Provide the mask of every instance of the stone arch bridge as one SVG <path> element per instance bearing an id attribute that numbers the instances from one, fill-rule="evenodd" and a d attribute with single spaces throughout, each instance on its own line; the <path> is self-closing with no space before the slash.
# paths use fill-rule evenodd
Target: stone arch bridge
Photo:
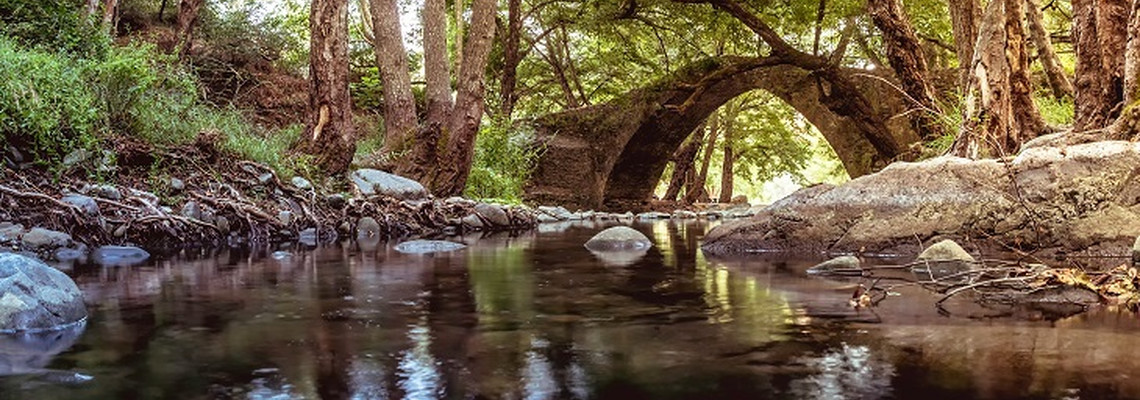
<path id="1" fill-rule="evenodd" d="M 836 104 L 853 100 L 829 95 L 830 85 L 809 71 L 771 57 L 720 57 L 699 62 L 658 83 L 631 91 L 611 102 L 542 116 L 533 122 L 538 141 L 545 149 L 526 187 L 527 199 L 536 203 L 562 205 L 572 209 L 640 209 L 646 204 L 673 153 L 704 119 L 729 100 L 752 90 L 765 90 L 792 106 L 820 131 L 838 155 L 849 174 L 854 177 L 869 173 L 897 157 L 906 146 L 919 140 L 907 116 L 903 96 L 888 79 L 870 75 L 865 71 L 847 71 L 871 112 L 851 113 Z M 884 144 L 884 132 L 890 142 Z"/>

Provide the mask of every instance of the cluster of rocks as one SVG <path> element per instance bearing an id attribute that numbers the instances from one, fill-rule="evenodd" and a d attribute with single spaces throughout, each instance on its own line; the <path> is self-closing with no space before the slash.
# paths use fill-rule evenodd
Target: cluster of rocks
<path id="1" fill-rule="evenodd" d="M 697 211 L 683 210 L 676 210 L 671 213 L 654 211 L 635 214 L 631 212 L 617 213 L 600 212 L 591 210 L 571 212 L 562 207 L 541 206 L 536 209 L 537 223 L 548 223 L 572 221 L 613 221 L 623 223 L 630 223 L 636 221 L 652 221 L 669 219 L 676 220 L 710 220 L 747 218 L 755 215 L 756 211 L 745 204 L 743 205 L 734 205 L 721 209 L 710 209 Z"/>
<path id="2" fill-rule="evenodd" d="M 101 246 L 92 250 L 86 245 L 73 240 L 72 236 L 67 233 L 38 227 L 26 228 L 22 225 L 9 222 L 0 222 L 0 253 L 15 253 L 28 257 L 51 261 L 66 262 L 89 262 L 102 265 L 114 266 L 119 265 L 131 265 L 143 262 L 150 258 L 150 254 L 144 250 L 136 247 L 122 246 Z"/>

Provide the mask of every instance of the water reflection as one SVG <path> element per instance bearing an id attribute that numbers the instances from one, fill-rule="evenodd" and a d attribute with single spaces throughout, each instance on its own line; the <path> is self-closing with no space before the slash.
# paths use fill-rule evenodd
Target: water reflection
<path id="1" fill-rule="evenodd" d="M 87 330 L 74 345 L 60 340 L 44 357 L 9 363 L 16 374 L 36 370 L 73 371 L 95 377 L 90 383 L 28 386 L 22 377 L 0 377 L 0 399 L 15 393 L 32 398 L 324 398 L 328 399 L 473 398 L 533 399 L 654 398 L 1011 398 L 1080 396 L 1085 397 L 1140 397 L 1140 383 L 1123 377 L 1140 367 L 1128 349 L 1140 346 L 1140 323 L 1129 314 L 1094 313 L 1054 322 L 952 319 L 939 316 L 924 293 L 902 289 L 873 315 L 847 307 L 851 284 L 806 278 L 802 271 L 814 262 L 775 257 L 709 260 L 698 249 L 709 223 L 635 225 L 655 241 L 655 247 L 626 266 L 606 265 L 581 245 L 605 225 L 568 224 L 550 232 L 461 238 L 471 247 L 461 252 L 421 255 L 404 255 L 379 242 L 311 250 L 284 249 L 204 251 L 183 255 L 181 259 L 125 268 L 77 267 L 73 272 L 93 308 Z M 277 250 L 291 251 L 293 256 L 276 260 L 270 256 Z"/>

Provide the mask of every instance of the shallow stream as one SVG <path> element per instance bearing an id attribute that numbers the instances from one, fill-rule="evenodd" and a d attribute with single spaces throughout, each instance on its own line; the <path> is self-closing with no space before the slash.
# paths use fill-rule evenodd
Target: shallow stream
<path id="1" fill-rule="evenodd" d="M 293 399 L 392 399 L 475 398 L 498 399 L 675 399 L 770 398 L 881 399 L 1140 398 L 1140 321 L 1131 313 L 1101 310 L 1057 320 L 1031 311 L 996 314 L 981 312 L 939 313 L 933 305 L 940 296 L 904 286 L 874 310 L 855 310 L 848 305 L 854 283 L 810 278 L 803 272 L 816 261 L 769 254 L 726 260 L 707 259 L 698 248 L 710 222 L 634 224 L 656 243 L 643 257 L 598 258 L 581 245 L 604 226 L 589 224 L 556 224 L 516 236 L 467 237 L 468 249 L 433 255 L 402 255 L 386 244 L 287 250 L 290 254 L 228 250 L 179 255 L 132 267 L 75 266 L 71 273 L 85 293 L 92 314 L 84 327 L 35 338 L 4 337 L 0 348 L 0 398 L 73 399 Z"/>

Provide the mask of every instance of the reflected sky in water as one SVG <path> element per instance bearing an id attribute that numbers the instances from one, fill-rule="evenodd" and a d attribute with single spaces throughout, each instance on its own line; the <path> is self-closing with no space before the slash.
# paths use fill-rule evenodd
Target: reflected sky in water
<path id="1" fill-rule="evenodd" d="M 383 243 L 335 246 L 316 250 L 288 249 L 294 256 L 277 259 L 267 256 L 277 250 L 192 252 L 143 266 L 120 268 L 77 267 L 72 273 L 87 296 L 92 315 L 85 328 L 68 337 L 0 337 L 0 398 L 127 399 L 437 399 L 623 399 L 804 398 L 813 399 L 964 398 L 1139 398 L 1140 382 L 1130 378 L 1140 365 L 1131 350 L 1140 346 L 1140 322 L 1131 314 L 1105 310 L 1057 321 L 1033 315 L 997 318 L 981 315 L 942 317 L 931 306 L 938 296 L 905 288 L 873 312 L 848 308 L 853 283 L 810 279 L 802 272 L 816 260 L 773 255 L 711 260 L 699 251 L 699 241 L 711 224 L 662 222 L 634 226 L 656 242 L 652 250 L 617 262 L 596 257 L 581 245 L 605 225 L 558 224 L 518 236 L 462 237 L 468 249 L 435 255 L 402 255 Z"/>

